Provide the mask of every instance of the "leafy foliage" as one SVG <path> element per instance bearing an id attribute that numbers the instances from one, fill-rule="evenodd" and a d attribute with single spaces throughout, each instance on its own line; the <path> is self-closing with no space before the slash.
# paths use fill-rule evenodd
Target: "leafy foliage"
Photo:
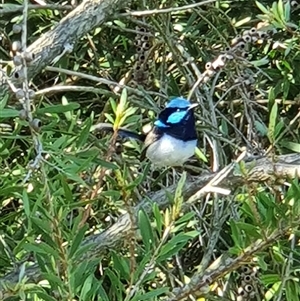
<path id="1" fill-rule="evenodd" d="M 299 117 L 300 54 L 299 49 L 299 12 L 296 1 L 213 1 L 206 3 L 167 0 L 160 3 L 156 1 L 132 1 L 129 9 L 153 13 L 136 16 L 130 12 L 116 12 L 113 18 L 78 41 L 73 51 L 57 60 L 53 65 L 34 78 L 30 86 L 36 94 L 32 111 L 33 116 L 43 124 L 34 132 L 29 121 L 22 117 L 22 107 L 15 95 L 8 94 L 0 102 L 0 159 L 2 171 L 0 176 L 0 296 L 5 300 L 180 300 L 177 290 L 196 276 L 205 274 L 221 255 L 237 258 L 248 252 L 247 260 L 235 266 L 229 262 L 227 272 L 218 276 L 205 291 L 191 291 L 190 300 L 250 300 L 299 300 L 299 245 L 300 193 L 298 179 L 251 182 L 244 161 L 235 168 L 245 180 L 227 196 L 209 192 L 193 203 L 185 203 L 185 183 L 193 176 L 223 168 L 239 155 L 245 146 L 251 155 L 268 155 L 276 161 L 276 155 L 300 152 Z M 187 164 L 186 171 L 173 170 L 155 170 L 146 162 L 140 162 L 141 145 L 134 141 L 122 141 L 115 135 L 102 135 L 93 131 L 93 125 L 99 122 L 109 122 L 117 129 L 124 126 L 138 132 L 148 127 L 169 97 L 182 95 L 201 105 L 196 114 L 199 143 L 195 158 Z M 4 1 L 0 11 L 0 57 L 3 71 L 10 75 L 13 66 L 11 54 L 13 41 L 20 39 L 20 35 L 14 33 L 13 26 L 22 22 L 22 10 L 13 11 L 23 1 Z M 55 9 L 29 9 L 27 20 L 27 46 L 52 28 L 69 12 L 65 1 L 57 1 Z M 234 52 L 244 31 L 252 28 L 266 35 Z M 227 53 L 233 57 L 213 70 L 206 64 Z M 130 217 L 131 229 L 113 228 L 127 213 Z M 151 198 L 161 191 L 160 199 L 167 197 L 171 205 L 159 207 Z M 173 183 L 176 188 L 173 193 L 166 191 Z M 141 67 L 147 76 L 136 76 Z M 100 249 L 106 233 L 107 245 Z M 209 74 L 204 81 L 203 74 Z"/>

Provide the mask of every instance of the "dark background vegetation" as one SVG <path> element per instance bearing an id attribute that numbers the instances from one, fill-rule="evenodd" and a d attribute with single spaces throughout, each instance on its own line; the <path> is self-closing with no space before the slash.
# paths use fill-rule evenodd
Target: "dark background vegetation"
<path id="1" fill-rule="evenodd" d="M 22 116 L 22 106 L 14 94 L 9 92 L 0 102 L 0 263 L 1 287 L 0 300 L 192 300 L 300 300 L 299 198 L 300 192 L 297 178 L 250 182 L 243 164 L 236 168 L 243 173 L 244 183 L 231 189 L 229 195 L 211 192 L 189 205 L 183 206 L 182 188 L 186 177 L 191 183 L 194 177 L 218 171 L 227 166 L 246 149 L 250 159 L 254 156 L 268 156 L 275 161 L 277 155 L 300 152 L 299 119 L 300 87 L 299 11 L 297 1 L 217 1 L 176 10 L 195 2 L 182 0 L 133 1 L 122 9 L 114 8 L 115 14 L 100 27 L 94 29 L 74 43 L 73 49 L 28 82 L 36 94 L 32 108 L 33 117 L 41 121 L 35 129 Z M 93 124 L 106 121 L 139 132 L 150 124 L 168 99 L 174 96 L 184 96 L 201 105 L 196 111 L 199 142 L 195 157 L 187 163 L 185 169 L 155 169 L 146 161 L 138 161 L 142 146 L 134 141 L 123 141 L 114 136 L 90 131 Z M 228 273 L 215 277 L 206 291 L 191 290 L 191 294 L 183 297 L 176 295 L 176 290 L 204 271 L 222 254 L 234 257 L 243 254 L 248 247 L 268 240 L 269 235 L 284 226 L 290 230 L 254 252 L 246 261 L 236 266 L 227 261 Z M 21 35 L 13 32 L 13 25 L 22 23 L 22 9 L 16 12 L 7 10 L 22 5 L 22 1 L 2 1 L 0 12 L 0 57 L 3 70 L 10 76 L 13 68 L 11 50 L 13 41 L 20 40 Z M 55 9 L 28 9 L 27 46 L 32 43 L 58 23 L 72 9 L 70 1 L 46 2 L 62 6 Z M 266 36 L 238 51 L 207 79 L 194 86 L 209 62 L 213 62 L 228 48 L 232 48 L 232 40 L 252 28 L 263 31 Z M 127 211 L 133 225 L 121 242 L 111 237 L 108 250 L 93 253 L 94 245 L 83 243 L 87 237 L 100 233 L 113 225 Z M 133 208 L 145 197 L 172 185 L 178 186 L 176 193 L 166 195 L 172 205 L 162 211 L 154 204 L 150 214 L 141 210 L 136 220 Z M 131 12 L 157 10 L 137 17 Z M 33 275 L 28 275 L 28 268 L 33 266 Z M 17 278 L 10 278 L 11 272 L 17 273 Z M 42 146 L 38 153 L 37 140 Z"/>

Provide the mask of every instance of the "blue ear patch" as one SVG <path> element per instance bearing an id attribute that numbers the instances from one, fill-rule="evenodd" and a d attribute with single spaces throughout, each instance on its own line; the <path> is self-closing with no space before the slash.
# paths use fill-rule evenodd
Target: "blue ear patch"
<path id="1" fill-rule="evenodd" d="M 183 120 L 187 113 L 187 111 L 178 111 L 180 112 L 175 112 L 170 115 L 167 120 L 167 123 L 175 124 L 181 122 Z"/>
<path id="2" fill-rule="evenodd" d="M 187 108 L 192 104 L 189 101 L 184 98 L 180 97 L 179 97 L 172 99 L 166 106 L 166 108 Z"/>
<path id="3" fill-rule="evenodd" d="M 154 125 L 158 127 L 164 128 L 171 127 L 165 124 L 159 120 L 156 120 L 154 123 Z"/>

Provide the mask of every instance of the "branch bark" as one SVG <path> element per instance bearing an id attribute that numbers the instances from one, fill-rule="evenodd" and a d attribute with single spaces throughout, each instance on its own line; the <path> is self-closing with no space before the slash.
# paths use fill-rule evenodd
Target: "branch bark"
<path id="1" fill-rule="evenodd" d="M 233 271 L 238 269 L 242 265 L 250 259 L 258 252 L 262 251 L 273 243 L 285 236 L 287 236 L 290 231 L 290 225 L 277 230 L 270 234 L 268 238 L 264 240 L 259 239 L 246 248 L 243 253 L 235 258 L 226 257 L 227 253 L 224 257 L 223 255 L 214 261 L 213 266 L 208 268 L 206 271 L 198 274 L 197 273 L 191 278 L 189 283 L 180 288 L 176 288 L 169 294 L 173 296 L 166 300 L 169 301 L 177 301 L 185 299 L 190 295 L 197 294 L 197 298 L 205 297 L 207 291 L 209 291 L 209 286 L 218 279 Z"/>
<path id="2" fill-rule="evenodd" d="M 269 158 L 263 158 L 247 162 L 245 166 L 246 175 L 238 174 L 236 169 L 231 169 L 229 176 L 225 177 L 219 185 L 225 188 L 229 187 L 233 190 L 247 183 L 271 181 L 276 181 L 280 179 L 288 179 L 300 177 L 300 154 L 291 154 L 279 156 L 273 160 Z M 106 230 L 99 234 L 94 234 L 86 238 L 83 242 L 82 246 L 92 245 L 92 247 L 80 258 L 80 262 L 87 260 L 91 260 L 98 257 L 110 249 L 117 249 L 122 246 L 130 230 L 130 218 L 127 212 L 113 225 Z M 196 177 L 192 180 L 187 181 L 184 188 L 183 193 L 184 201 L 191 200 L 195 201 L 201 197 L 208 191 L 202 188 L 208 183 L 212 183 L 213 178 L 218 178 L 220 173 L 209 174 Z M 136 217 L 142 207 L 150 216 L 152 213 L 152 204 L 156 202 L 161 210 L 165 209 L 169 204 L 169 200 L 166 196 L 166 190 L 173 195 L 176 189 L 176 185 L 147 195 L 133 210 Z M 0 295 L 5 293 L 5 283 L 16 284 L 19 280 L 19 275 L 21 268 L 8 274 L 0 282 Z M 38 282 L 41 278 L 41 272 L 37 264 L 35 264 L 25 269 L 25 274 L 28 278 L 28 282 Z M 279 231 L 275 236 L 279 239 L 278 235 L 286 235 L 286 231 Z M 261 246 L 266 246 L 271 242 L 261 242 Z M 184 290 L 176 293 L 180 295 L 187 292 Z M 202 195 L 197 192 L 204 190 Z M 191 197 L 197 194 L 197 199 Z M 190 287 L 185 289 L 189 291 Z M 189 206 L 187 203 L 185 206 Z"/>
<path id="3" fill-rule="evenodd" d="M 119 9 L 125 6 L 130 1 L 122 0 L 85 0 L 65 17 L 51 30 L 44 34 L 37 40 L 27 48 L 27 51 L 32 52 L 36 58 L 28 67 L 28 78 L 29 80 L 33 78 L 37 75 L 56 58 L 65 52 L 68 47 L 74 46 L 77 41 L 86 34 L 93 29 L 100 26 Z M 0 99 L 1 99 L 11 90 L 2 72 L 0 72 Z M 13 84 L 18 83 L 14 75 L 19 72 L 21 67 L 17 67 L 12 71 L 12 75 L 10 79 Z"/>

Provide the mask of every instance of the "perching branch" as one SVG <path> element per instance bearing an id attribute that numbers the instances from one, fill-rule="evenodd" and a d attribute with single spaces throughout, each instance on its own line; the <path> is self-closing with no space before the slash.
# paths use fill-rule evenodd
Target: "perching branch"
<path id="1" fill-rule="evenodd" d="M 47 66 L 59 57 L 72 50 L 77 41 L 91 30 L 101 25 L 119 9 L 126 5 L 128 1 L 124 0 L 85 0 L 65 17 L 51 30 L 44 34 L 37 40 L 27 48 L 27 51 L 33 53 L 35 58 L 28 68 L 28 79 L 31 79 L 37 75 Z M 0 72 L 0 82 L 5 84 L 0 85 L 0 99 L 2 99 L 10 90 L 9 86 L 2 72 Z M 19 71 L 21 67 L 17 67 L 12 71 L 12 75 L 10 79 L 13 84 L 16 83 L 15 73 Z"/>
<path id="2" fill-rule="evenodd" d="M 221 182 L 217 181 L 219 187 L 226 188 L 233 190 L 243 185 L 246 180 L 248 184 L 252 182 L 265 182 L 276 181 L 282 179 L 290 179 L 300 176 L 300 154 L 280 155 L 273 162 L 271 158 L 263 158 L 246 163 L 245 168 L 247 172 L 247 176 L 238 173 L 236 168 L 230 168 L 230 173 L 227 177 L 223 177 Z M 92 235 L 86 238 L 83 243 L 83 246 L 90 245 L 94 246 L 80 258 L 80 261 L 89 260 L 98 257 L 109 249 L 117 249 L 123 245 L 128 233 L 131 228 L 129 214 L 126 213 L 113 225 L 101 233 Z M 183 192 L 183 196 L 185 201 L 189 200 L 189 203 L 194 202 L 200 198 L 210 190 L 205 188 L 208 183 L 214 191 L 213 183 L 217 183 L 213 179 L 220 179 L 220 174 L 224 174 L 224 170 L 219 173 L 202 175 L 186 182 Z M 133 210 L 136 216 L 142 207 L 150 216 L 152 213 L 152 203 L 157 203 L 160 209 L 165 209 L 169 204 L 169 200 L 166 196 L 166 190 L 173 195 L 177 185 L 173 185 L 165 190 L 161 190 L 157 192 L 150 194 L 139 203 Z M 25 274 L 30 282 L 38 282 L 41 278 L 41 271 L 36 263 L 30 267 L 26 267 Z M 0 293 L 6 293 L 3 284 L 8 283 L 14 284 L 18 283 L 20 270 L 6 274 L 0 283 Z M 286 235 L 286 231 L 280 231 L 273 234 L 278 239 L 284 235 Z M 257 243 L 264 248 L 272 241 L 263 242 Z M 187 292 L 184 290 L 177 293 L 180 295 Z M 232 259 L 236 266 L 238 259 Z M 194 289 L 186 288 L 187 291 Z M 226 172 L 229 167 L 225 167 Z M 192 197 L 197 194 L 197 198 Z M 200 190 L 204 192 L 199 194 Z M 248 255 L 254 253 L 251 251 Z"/>
<path id="3" fill-rule="evenodd" d="M 231 258 L 223 255 L 214 261 L 213 266 L 209 267 L 206 271 L 198 274 L 196 273 L 191 279 L 189 283 L 184 286 L 180 288 L 175 288 L 171 293 L 172 297 L 166 300 L 171 301 L 177 301 L 185 299 L 190 295 L 196 293 L 198 298 L 205 296 L 209 290 L 209 286 L 218 279 L 235 270 L 236 270 L 246 262 L 258 252 L 262 251 L 276 241 L 287 235 L 290 231 L 290 225 L 288 225 L 271 233 L 266 240 L 258 239 L 244 250 L 243 249 L 243 253 L 235 258 Z"/>

